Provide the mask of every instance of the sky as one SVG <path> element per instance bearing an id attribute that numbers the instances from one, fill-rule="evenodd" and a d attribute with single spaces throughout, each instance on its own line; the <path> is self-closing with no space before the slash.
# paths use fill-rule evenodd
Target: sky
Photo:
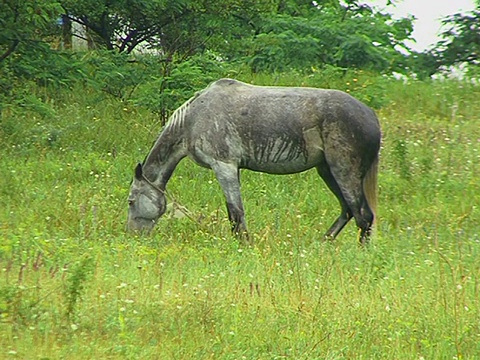
<path id="1" fill-rule="evenodd" d="M 440 20 L 445 17 L 454 13 L 472 11 L 475 7 L 475 0 L 395 0 L 396 6 L 390 6 L 386 7 L 387 0 L 366 0 L 364 2 L 377 7 L 383 9 L 387 12 L 394 15 L 395 18 L 404 17 L 410 14 L 415 16 L 413 38 L 416 38 L 416 43 L 407 43 L 414 49 L 421 52 L 439 40 L 438 36 L 441 26 Z"/>

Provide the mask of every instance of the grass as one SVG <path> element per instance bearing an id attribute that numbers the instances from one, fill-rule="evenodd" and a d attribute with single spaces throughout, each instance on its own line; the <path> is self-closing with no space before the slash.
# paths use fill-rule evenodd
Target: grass
<path id="1" fill-rule="evenodd" d="M 286 359 L 476 359 L 480 353 L 480 240 L 478 199 L 480 172 L 479 87 L 453 81 L 442 83 L 403 83 L 383 80 L 384 94 L 378 111 L 384 135 L 379 183 L 379 220 L 373 241 L 366 249 L 357 245 L 357 231 L 351 223 L 333 244 L 320 241 L 323 233 L 339 213 L 337 201 L 313 171 L 285 177 L 246 172 L 241 177 L 249 227 L 256 244 L 253 248 L 242 247 L 230 235 L 221 192 L 212 173 L 184 160 L 167 187 L 177 201 L 188 208 L 195 220 L 166 216 L 150 237 L 133 237 L 125 233 L 126 199 L 134 163 L 144 157 L 159 130 L 157 121 L 151 114 L 110 99 L 98 100 L 94 94 L 56 94 L 52 118 L 33 113 L 3 112 L 1 125 L 2 147 L 0 187 L 0 257 L 2 273 L 0 277 L 0 358 L 43 359 Z M 290 78 L 278 80 L 291 85 Z"/>

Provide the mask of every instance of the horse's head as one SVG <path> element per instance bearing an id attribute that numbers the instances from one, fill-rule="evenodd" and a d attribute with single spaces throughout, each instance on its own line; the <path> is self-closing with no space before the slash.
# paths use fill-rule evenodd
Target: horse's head
<path id="1" fill-rule="evenodd" d="M 129 207 L 128 214 L 127 229 L 133 231 L 147 232 L 151 231 L 159 218 L 165 213 L 166 207 L 166 199 L 164 190 L 162 190 L 144 176 L 142 165 L 138 164 L 135 170 L 135 175 L 130 190 L 128 201 Z"/>

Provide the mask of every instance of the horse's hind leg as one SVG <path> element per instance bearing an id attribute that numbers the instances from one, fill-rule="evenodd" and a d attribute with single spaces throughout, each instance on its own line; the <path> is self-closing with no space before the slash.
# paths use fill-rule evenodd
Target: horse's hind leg
<path id="1" fill-rule="evenodd" d="M 363 177 L 358 173 L 352 171 L 351 175 L 345 179 L 338 176 L 336 178 L 338 184 L 355 220 L 357 226 L 360 230 L 360 241 L 362 245 L 368 242 L 374 218 L 374 215 L 367 202 L 363 188 Z"/>
<path id="2" fill-rule="evenodd" d="M 374 219 L 374 215 L 368 204 L 364 193 L 363 184 L 363 179 L 366 173 L 360 169 L 360 160 L 356 161 L 352 159 L 346 162 L 339 159 L 330 159 L 329 164 L 329 170 L 334 179 L 343 198 L 344 204 L 340 199 L 342 206 L 342 212 L 345 211 L 345 206 L 347 206 L 347 215 L 354 216 L 357 227 L 360 229 L 360 243 L 365 244 L 368 240 Z M 342 229 L 338 226 L 347 224 L 337 220 L 331 228 L 338 229 L 337 234 Z M 346 164 L 354 165 L 349 167 Z M 333 192 L 339 197 L 335 191 Z"/>
<path id="3" fill-rule="evenodd" d="M 239 169 L 234 165 L 221 162 L 217 162 L 211 166 L 224 193 L 226 202 L 229 219 L 232 224 L 232 232 L 241 239 L 248 242 L 248 235 L 246 226 L 244 210 L 240 192 Z"/>
<path id="4" fill-rule="evenodd" d="M 333 240 L 339 233 L 344 227 L 352 217 L 352 213 L 347 203 L 344 198 L 341 190 L 331 172 L 326 162 L 317 166 L 317 171 L 329 188 L 337 198 L 339 200 L 341 207 L 341 214 L 331 226 L 324 236 L 325 240 Z"/>

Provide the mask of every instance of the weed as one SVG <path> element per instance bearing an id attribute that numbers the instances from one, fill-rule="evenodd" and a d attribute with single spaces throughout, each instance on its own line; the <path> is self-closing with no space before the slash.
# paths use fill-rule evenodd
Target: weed
<path id="1" fill-rule="evenodd" d="M 68 272 L 69 273 L 66 279 L 66 284 L 64 292 L 65 300 L 65 315 L 70 322 L 74 317 L 77 305 L 82 296 L 89 278 L 94 269 L 94 262 L 92 258 L 88 256 L 86 256 L 71 267 Z"/>
<path id="2" fill-rule="evenodd" d="M 408 156 L 408 150 L 406 141 L 402 139 L 398 139 L 395 143 L 392 151 L 393 159 L 395 163 L 399 175 L 402 179 L 409 180 L 411 179 L 411 173 L 409 161 Z"/>

